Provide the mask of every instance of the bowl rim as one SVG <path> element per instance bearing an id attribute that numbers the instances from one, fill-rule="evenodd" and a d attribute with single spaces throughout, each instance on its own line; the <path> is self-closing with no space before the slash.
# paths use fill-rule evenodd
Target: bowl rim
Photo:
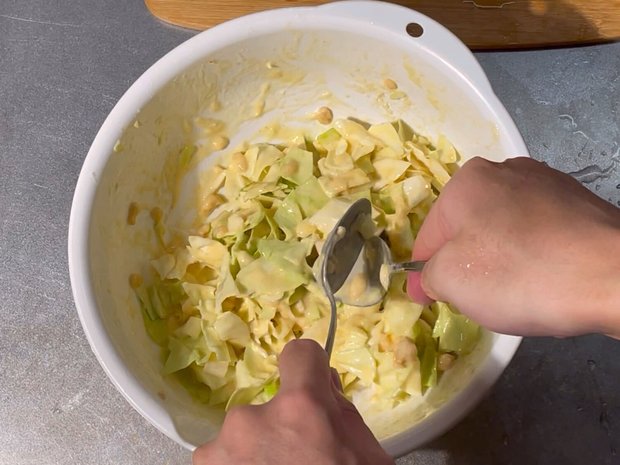
<path id="1" fill-rule="evenodd" d="M 372 21 L 378 12 L 388 18 L 405 16 L 414 21 L 424 21 L 425 26 L 438 28 L 468 62 L 465 73 L 453 68 L 477 92 L 501 122 L 517 152 L 528 156 L 527 148 L 513 121 L 494 93 L 482 69 L 469 50 L 448 30 L 420 13 L 397 5 L 372 1 L 343 1 L 315 7 L 290 7 L 256 13 L 232 20 L 200 33 L 180 44 L 157 61 L 134 82 L 114 106 L 97 133 L 84 161 L 76 186 L 71 209 L 68 232 L 68 264 L 73 295 L 78 315 L 91 349 L 111 382 L 136 411 L 163 433 L 187 449 L 192 450 L 196 447 L 185 440 L 177 431 L 169 414 L 154 395 L 129 371 L 107 333 L 97 303 L 91 277 L 89 243 L 91 219 L 99 178 L 113 152 L 113 146 L 141 108 L 172 79 L 194 63 L 224 46 L 268 32 L 274 32 L 303 16 L 314 15 L 335 26 L 349 22 L 363 25 L 367 28 L 387 29 L 388 25 Z M 489 355 L 498 357 L 499 365 L 492 367 L 486 361 L 473 376 L 469 384 L 421 423 L 381 442 L 384 448 L 394 456 L 399 456 L 446 431 L 468 413 L 502 374 L 520 344 L 521 337 L 497 335 Z M 419 425 L 415 443 L 408 438 Z"/>

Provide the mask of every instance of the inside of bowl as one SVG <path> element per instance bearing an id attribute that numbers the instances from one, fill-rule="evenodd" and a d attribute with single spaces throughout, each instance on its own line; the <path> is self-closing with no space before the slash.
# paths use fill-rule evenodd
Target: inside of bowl
<path id="1" fill-rule="evenodd" d="M 477 154 L 496 161 L 515 155 L 510 141 L 504 137 L 490 106 L 464 78 L 438 57 L 421 47 L 373 30 L 354 32 L 325 24 L 319 29 L 284 30 L 252 36 L 211 51 L 207 42 L 194 41 L 196 62 L 155 93 L 125 129 L 100 176 L 91 227 L 90 244 L 92 280 L 101 317 L 112 342 L 123 361 L 143 387 L 172 419 L 184 440 L 191 444 L 202 443 L 216 432 L 222 419 L 222 413 L 194 402 L 172 377 L 162 377 L 159 348 L 147 337 L 137 302 L 128 282 L 129 273 L 142 271 L 156 250 L 156 239 L 149 216 L 150 209 L 156 205 L 166 211 L 168 227 L 182 227 L 195 217 L 197 203 L 192 193 L 218 155 L 215 138 L 221 136 L 231 141 L 223 151 L 234 150 L 248 142 L 288 140 L 300 133 L 314 135 L 325 128 L 311 116 L 318 107 L 328 106 L 337 118 L 354 118 L 371 123 L 404 119 L 418 132 L 434 139 L 444 133 L 466 159 Z M 371 406 L 363 412 L 373 431 L 381 438 L 392 436 L 424 418 L 465 385 L 487 353 L 491 343 L 488 335 L 487 342 L 474 354 L 459 361 L 457 365 L 423 401 L 405 403 L 392 413 L 374 412 Z M 171 192 L 166 179 L 166 160 L 188 145 L 198 145 L 202 161 L 194 171 L 186 175 L 180 192 Z M 214 119 L 222 123 L 216 131 L 205 131 L 204 120 Z M 127 224 L 130 203 L 137 208 L 135 225 Z M 398 84 L 398 93 L 386 88 L 384 81 L 389 78 Z"/>

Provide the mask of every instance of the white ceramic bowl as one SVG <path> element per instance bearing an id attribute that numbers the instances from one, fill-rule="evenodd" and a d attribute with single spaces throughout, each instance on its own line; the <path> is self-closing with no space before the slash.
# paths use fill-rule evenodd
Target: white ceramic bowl
<path id="1" fill-rule="evenodd" d="M 197 138 L 188 128 L 196 115 L 213 116 L 226 122 L 232 147 L 248 139 L 273 139 L 289 137 L 293 127 L 316 133 L 321 127 L 306 116 L 321 105 L 331 106 L 337 118 L 352 116 L 372 123 L 401 118 L 432 139 L 444 133 L 466 158 L 479 154 L 495 161 L 528 153 L 517 128 L 493 92 L 480 66 L 466 47 L 442 26 L 417 12 L 387 3 L 354 1 L 333 3 L 318 7 L 282 9 L 251 15 L 226 23 L 195 36 L 163 57 L 137 80 L 115 106 L 98 133 L 87 156 L 75 192 L 69 230 L 69 267 L 77 309 L 92 350 L 116 387 L 145 418 L 179 444 L 192 448 L 215 435 L 223 415 L 195 404 L 174 380 L 162 378 L 158 349 L 148 338 L 126 276 L 141 267 L 151 252 L 152 233 L 140 215 L 135 226 L 126 225 L 127 208 L 131 200 L 147 206 L 166 198 L 161 176 L 165 156 Z M 420 404 L 405 406 L 385 415 L 372 415 L 368 420 L 388 452 L 398 456 L 438 436 L 462 418 L 480 399 L 501 374 L 521 342 L 519 338 L 488 333 L 478 351 L 460 362 Z M 391 100 L 381 84 L 388 77 L 396 81 L 407 97 Z M 196 213 L 188 200 L 172 216 L 181 223 Z M 409 22 L 423 26 L 423 36 L 414 38 L 405 31 Z M 271 125 L 272 133 L 256 133 L 264 125 Z M 264 103 L 262 117 L 250 117 Z M 198 178 L 185 182 L 188 193 Z M 200 169 L 207 168 L 214 157 L 207 157 Z"/>

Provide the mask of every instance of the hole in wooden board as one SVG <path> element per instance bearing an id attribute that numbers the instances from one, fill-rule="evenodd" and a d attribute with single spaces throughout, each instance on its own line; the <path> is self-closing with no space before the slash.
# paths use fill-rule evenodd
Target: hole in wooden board
<path id="1" fill-rule="evenodd" d="M 417 38 L 422 36 L 424 32 L 423 28 L 420 24 L 416 23 L 408 23 L 406 27 L 406 32 L 412 37 L 413 37 Z"/>

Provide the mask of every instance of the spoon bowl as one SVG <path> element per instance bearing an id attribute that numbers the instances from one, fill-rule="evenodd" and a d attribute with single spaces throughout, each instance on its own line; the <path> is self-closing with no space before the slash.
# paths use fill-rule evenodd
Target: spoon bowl
<path id="1" fill-rule="evenodd" d="M 351 205 L 327 237 L 321 253 L 318 281 L 322 286 L 330 302 L 331 310 L 330 322 L 325 349 L 330 355 L 333 345 L 337 321 L 337 310 L 336 301 L 359 307 L 367 307 L 380 303 L 388 290 L 391 273 L 406 271 L 422 271 L 425 261 L 417 261 L 394 263 L 388 244 L 376 234 L 376 228 L 372 220 L 372 203 L 366 198 L 358 200 Z"/>

